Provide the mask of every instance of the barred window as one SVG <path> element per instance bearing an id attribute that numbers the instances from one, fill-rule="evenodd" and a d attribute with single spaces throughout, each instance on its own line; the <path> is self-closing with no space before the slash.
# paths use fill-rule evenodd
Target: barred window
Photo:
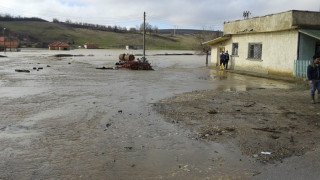
<path id="1" fill-rule="evenodd" d="M 254 59 L 261 60 L 262 54 L 262 44 L 260 43 L 249 43 L 248 54 L 248 59 Z"/>
<path id="2" fill-rule="evenodd" d="M 232 55 L 238 55 L 238 43 L 233 43 L 232 46 Z"/>

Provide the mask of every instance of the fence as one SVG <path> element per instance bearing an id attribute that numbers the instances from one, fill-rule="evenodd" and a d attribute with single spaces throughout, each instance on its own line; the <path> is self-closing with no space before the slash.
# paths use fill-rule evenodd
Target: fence
<path id="1" fill-rule="evenodd" d="M 303 78 L 307 78 L 307 69 L 308 65 L 312 63 L 312 60 L 295 60 L 294 63 L 294 76 L 296 77 Z"/>

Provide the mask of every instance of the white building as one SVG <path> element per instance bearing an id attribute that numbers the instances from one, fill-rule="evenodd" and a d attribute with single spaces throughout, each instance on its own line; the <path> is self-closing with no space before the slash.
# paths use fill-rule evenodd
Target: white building
<path id="1" fill-rule="evenodd" d="M 211 66 L 219 65 L 220 59 L 219 55 L 221 51 L 228 51 L 230 55 L 229 67 L 240 70 L 254 71 L 262 73 L 284 75 L 289 76 L 293 76 L 295 65 L 295 60 L 311 60 L 314 55 L 320 56 L 320 12 L 300 11 L 293 10 L 286 12 L 248 19 L 229 22 L 224 23 L 224 36 L 218 38 L 204 43 L 205 44 L 211 45 Z"/>

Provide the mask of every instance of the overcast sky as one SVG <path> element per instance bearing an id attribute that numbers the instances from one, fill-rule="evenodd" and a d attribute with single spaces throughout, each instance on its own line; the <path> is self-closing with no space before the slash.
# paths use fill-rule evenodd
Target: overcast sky
<path id="1" fill-rule="evenodd" d="M 179 29 L 195 29 L 222 30 L 223 21 L 229 21 L 242 19 L 243 11 L 251 11 L 251 17 L 261 16 L 293 10 L 320 11 L 320 0 L 224 0 L 133 0 L 3 0 L 0 4 L 0 13 L 26 17 L 39 17 L 52 22 L 54 17 L 61 21 L 70 20 L 74 22 L 83 22 L 95 24 L 128 27 L 138 27 L 143 21 L 143 11 L 147 13 L 146 21 L 153 26 L 157 26 L 160 29 L 174 28 Z"/>

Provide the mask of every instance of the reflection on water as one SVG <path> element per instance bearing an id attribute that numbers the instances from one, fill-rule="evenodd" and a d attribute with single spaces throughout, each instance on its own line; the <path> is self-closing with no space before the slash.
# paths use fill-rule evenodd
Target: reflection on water
<path id="1" fill-rule="evenodd" d="M 156 70 L 152 71 L 106 70 L 96 70 L 98 66 L 111 66 L 118 61 L 119 54 L 124 53 L 141 54 L 141 51 L 111 50 L 90 50 L 56 51 L 29 49 L 24 49 L 17 53 L 7 53 L 8 58 L 0 59 L 0 75 L 1 79 L 0 100 L 1 111 L 0 140 L 2 147 L 0 156 L 0 179 L 61 179 L 129 179 L 183 179 L 187 178 L 192 179 L 220 179 L 215 177 L 230 174 L 241 177 L 246 177 L 251 166 L 244 166 L 243 162 L 247 161 L 240 151 L 229 144 L 228 145 L 191 140 L 189 131 L 178 128 L 170 123 L 165 122 L 162 118 L 151 109 L 153 103 L 180 93 L 211 89 L 236 91 L 260 88 L 290 87 L 289 84 L 261 78 L 246 76 L 216 70 L 205 67 L 205 56 L 190 55 L 172 56 L 154 56 L 154 54 L 168 53 L 187 53 L 191 51 L 147 51 L 147 57 Z M 84 55 L 58 58 L 52 55 L 63 54 Z M 30 73 L 19 73 L 14 71 L 18 69 L 31 69 Z M 35 68 L 44 67 L 40 71 L 32 70 Z"/>
<path id="2" fill-rule="evenodd" d="M 119 55 L 125 53 L 136 55 L 136 59 L 142 57 L 142 50 L 117 50 L 95 49 L 79 49 L 68 51 L 57 51 L 42 49 L 22 49 L 21 52 L 7 52 L 6 55 L 10 58 L 25 58 L 23 59 L 32 58 L 43 58 L 52 56 L 58 54 L 67 54 L 78 55 L 73 57 L 68 57 L 64 58 L 69 60 L 93 64 L 94 65 L 114 65 L 119 59 Z M 196 51 L 189 51 L 153 50 L 147 50 L 146 53 L 147 60 L 155 67 L 172 67 L 170 66 L 188 68 L 200 67 L 205 66 L 205 56 L 201 55 L 177 55 L 169 56 L 171 55 L 160 56 L 157 54 L 196 54 Z"/>

